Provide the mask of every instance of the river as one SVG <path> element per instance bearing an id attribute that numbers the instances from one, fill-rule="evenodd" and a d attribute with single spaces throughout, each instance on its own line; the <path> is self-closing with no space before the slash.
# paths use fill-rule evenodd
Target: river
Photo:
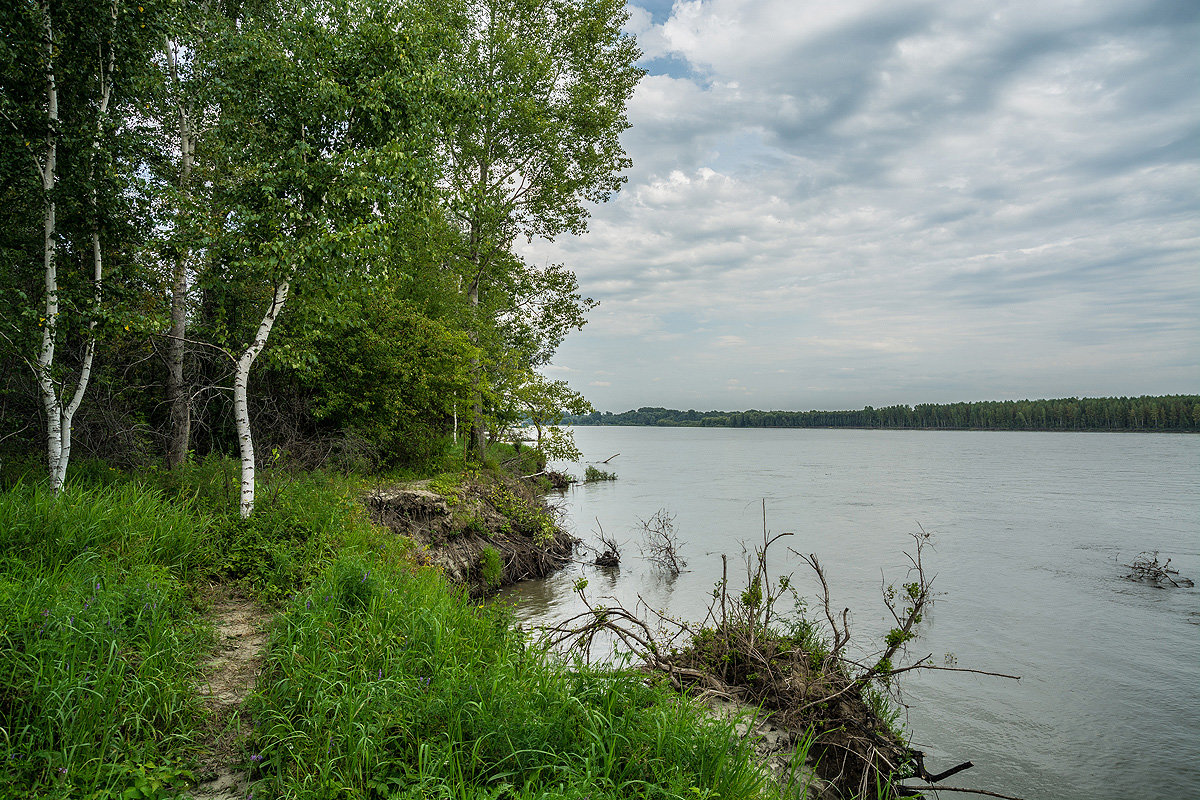
<path id="1" fill-rule="evenodd" d="M 969 759 L 977 765 L 952 782 L 1035 800 L 1200 798 L 1200 588 L 1160 589 L 1124 580 L 1124 565 L 1143 551 L 1157 551 L 1184 575 L 1200 581 L 1200 436 L 1141 434 L 581 427 L 574 434 L 587 462 L 608 459 L 619 480 L 575 486 L 562 497 L 566 526 L 587 542 L 598 528 L 624 544 L 622 565 L 616 571 L 577 565 L 543 581 L 522 584 L 504 595 L 528 626 L 558 621 L 580 609 L 570 587 L 583 575 L 591 598 L 614 597 L 631 607 L 639 595 L 653 606 L 687 619 L 703 618 L 724 552 L 740 564 L 741 544 L 762 542 L 764 501 L 769 531 L 794 533 L 772 549 L 776 573 L 793 573 L 805 596 L 816 598 L 817 581 L 787 548 L 819 556 L 829 577 L 835 608 L 850 607 L 853 633 L 862 648 L 889 628 L 880 596 L 881 577 L 904 579 L 911 534 L 923 528 L 934 536 L 925 560 L 939 596 L 908 651 L 913 658 L 933 654 L 932 663 L 1018 674 L 1020 681 L 941 671 L 909 673 L 902 682 L 907 725 L 933 772 Z M 640 523 L 662 508 L 673 515 L 688 570 L 672 580 L 639 555 Z"/>

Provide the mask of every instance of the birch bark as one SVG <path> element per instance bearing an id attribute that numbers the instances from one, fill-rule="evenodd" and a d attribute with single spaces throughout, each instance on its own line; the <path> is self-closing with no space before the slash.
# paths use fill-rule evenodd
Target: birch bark
<path id="1" fill-rule="evenodd" d="M 271 303 L 264 315 L 250 345 L 237 360 L 234 382 L 234 409 L 241 467 L 241 478 L 239 512 L 242 518 L 247 518 L 253 513 L 255 498 L 255 457 L 248 405 L 248 384 L 251 365 L 264 348 L 271 330 L 287 298 L 290 287 L 290 280 L 285 280 L 275 287 Z"/>
<path id="2" fill-rule="evenodd" d="M 54 60 L 55 46 L 49 1 L 43 0 L 42 11 L 45 36 L 45 51 L 48 125 L 46 155 L 42 171 L 43 190 L 46 198 L 44 221 L 44 262 L 46 298 L 42 323 L 43 336 L 37 364 L 38 382 L 47 419 L 47 454 L 51 491 L 57 495 L 64 485 L 72 446 L 72 422 L 86 392 L 91 375 L 96 343 L 95 329 L 102 299 L 103 259 L 99 226 L 99 200 L 95 171 L 99 158 L 100 140 L 112 93 L 112 77 L 115 70 L 115 50 L 111 43 L 118 12 L 117 2 L 111 3 L 109 46 L 101 49 L 96 127 L 93 137 L 88 177 L 91 185 L 89 204 L 92 215 L 90 238 L 92 247 L 93 277 L 92 305 L 84 354 L 75 388 L 65 406 L 66 386 L 57 386 L 53 374 L 58 322 L 61 314 L 56 255 L 56 207 L 53 193 L 57 183 L 56 173 L 57 149 L 60 122 Z"/>
<path id="3" fill-rule="evenodd" d="M 58 398 L 52 372 L 55 352 L 56 332 L 59 314 L 56 248 L 56 204 L 54 196 L 59 128 L 57 85 L 54 64 L 54 39 L 52 22 L 48 0 L 43 0 L 41 5 L 44 35 L 44 71 L 47 107 L 47 129 L 45 155 L 41 167 L 41 173 L 44 202 L 44 238 L 43 257 L 45 296 L 42 320 L 42 339 L 36 367 L 37 379 L 46 417 L 48 466 L 52 490 L 56 495 L 62 487 L 54 482 L 58 476 L 62 445 L 62 432 Z"/>

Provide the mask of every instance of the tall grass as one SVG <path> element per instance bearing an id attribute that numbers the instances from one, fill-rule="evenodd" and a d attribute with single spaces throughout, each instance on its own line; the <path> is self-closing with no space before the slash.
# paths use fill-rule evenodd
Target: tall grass
<path id="1" fill-rule="evenodd" d="M 205 712 L 197 691 L 214 641 L 203 619 L 203 586 L 213 581 L 236 581 L 280 612 L 272 627 L 267 660 L 248 707 L 255 724 L 241 751 L 257 797 L 304 798 L 755 798 L 768 793 L 745 744 L 731 734 L 730 723 L 705 721 L 691 703 L 633 671 L 598 671 L 559 660 L 531 645 L 502 608 L 475 604 L 432 569 L 415 567 L 410 542 L 371 525 L 357 499 L 366 481 L 350 475 L 267 474 L 254 517 L 242 522 L 229 502 L 229 462 L 213 460 L 169 473 L 145 472 L 129 477 L 99 467 L 56 498 L 38 484 L 17 483 L 0 497 L 0 798 L 166 798 L 186 794 L 188 771 L 204 744 Z"/>
<path id="2" fill-rule="evenodd" d="M 197 663 L 211 638 L 189 606 L 184 580 L 197 569 L 203 554 L 196 546 L 204 526 L 184 507 L 165 503 L 160 496 L 127 485 L 69 491 L 56 498 L 41 486 L 21 484 L 0 496 L 0 606 L 4 610 L 0 646 L 0 797 L 64 797 L 128 784 L 129 775 L 148 764 L 179 763 L 196 734 L 201 715 L 195 690 Z"/>
<path id="3" fill-rule="evenodd" d="M 502 609 L 473 605 L 430 570 L 414 571 L 345 558 L 332 565 L 309 590 L 293 599 L 273 633 L 267 667 L 251 707 L 257 730 L 251 745 L 257 794 L 313 799 L 337 795 L 372 797 L 536 797 L 753 798 L 763 793 L 762 778 L 749 762 L 746 749 L 721 723 L 699 723 L 695 707 L 637 673 L 593 670 L 563 663 L 532 647 Z"/>

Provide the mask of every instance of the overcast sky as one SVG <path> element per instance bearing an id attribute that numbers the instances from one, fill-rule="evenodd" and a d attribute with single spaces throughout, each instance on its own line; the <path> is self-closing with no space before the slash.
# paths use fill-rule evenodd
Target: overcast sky
<path id="1" fill-rule="evenodd" d="M 650 406 L 704 409 L 831 409 L 918 402 L 1200 392 L 1200 4 L 1193 0 L 1048 0 L 973 2 L 966 0 L 642 0 L 629 6 L 647 74 L 630 104 L 625 146 L 635 163 L 623 192 L 593 212 L 589 234 L 526 246 L 531 259 L 566 263 L 577 272 L 583 292 L 600 301 L 586 328 L 567 339 L 547 374 L 566 379 L 604 411 Z"/>

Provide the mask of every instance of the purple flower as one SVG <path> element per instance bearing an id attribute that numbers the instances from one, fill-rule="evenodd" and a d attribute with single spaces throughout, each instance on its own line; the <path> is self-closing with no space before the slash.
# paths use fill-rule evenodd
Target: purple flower
<path id="1" fill-rule="evenodd" d="M 261 762 L 265 757 L 261 754 L 254 754 L 250 756 L 251 761 L 257 762 Z"/>

